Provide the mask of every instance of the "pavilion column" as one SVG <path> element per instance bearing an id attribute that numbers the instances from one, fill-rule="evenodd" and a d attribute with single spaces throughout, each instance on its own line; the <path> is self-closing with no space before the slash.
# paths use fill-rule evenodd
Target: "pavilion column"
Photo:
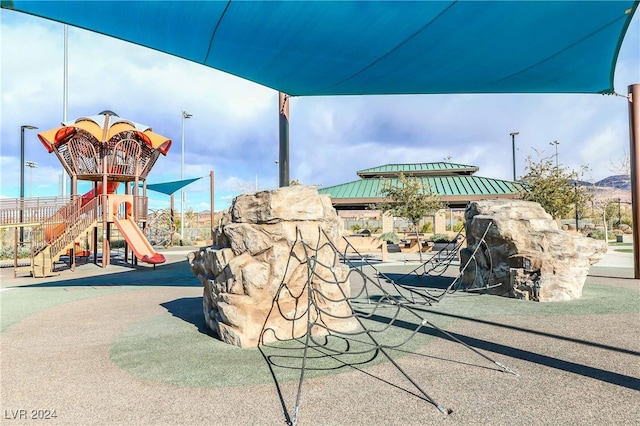
<path id="1" fill-rule="evenodd" d="M 638 161 L 640 161 L 640 84 L 628 85 L 629 115 L 630 145 L 630 171 L 631 187 L 633 238 L 634 268 L 634 279 L 640 279 L 640 170 L 638 170 Z"/>
<path id="2" fill-rule="evenodd" d="M 394 232 L 394 219 L 393 215 L 383 212 L 381 212 L 382 226 L 382 233 L 390 233 Z"/>
<path id="3" fill-rule="evenodd" d="M 434 217 L 433 230 L 434 234 L 437 233 L 445 233 L 446 231 L 446 212 L 444 209 L 440 209 L 435 212 Z"/>
<path id="4" fill-rule="evenodd" d="M 289 170 L 289 96 L 279 91 L 279 187 L 289 186 L 290 179 Z"/>

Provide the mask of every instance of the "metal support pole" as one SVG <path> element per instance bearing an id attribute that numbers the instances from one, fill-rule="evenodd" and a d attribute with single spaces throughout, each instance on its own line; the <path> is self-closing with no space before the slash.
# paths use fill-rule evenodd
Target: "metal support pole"
<path id="1" fill-rule="evenodd" d="M 617 223 L 618 228 L 620 227 L 621 223 L 621 199 L 622 198 L 618 197 L 618 225 Z"/>
<path id="2" fill-rule="evenodd" d="M 24 135 L 25 129 L 33 130 L 38 128 L 34 126 L 28 125 L 21 125 L 21 136 L 20 159 L 20 207 L 19 214 L 20 224 L 22 225 L 24 217 L 24 178 L 25 156 L 25 144 Z M 19 241 L 21 247 L 24 240 L 24 228 L 20 225 L 19 232 Z"/>
<path id="3" fill-rule="evenodd" d="M 630 145 L 630 169 L 631 187 L 633 238 L 634 268 L 634 279 L 640 279 L 640 172 L 638 169 L 638 161 L 640 161 L 640 84 L 628 85 L 629 117 Z"/>
<path id="4" fill-rule="evenodd" d="M 559 166 L 558 157 L 558 146 L 560 143 L 560 142 L 556 140 L 549 143 L 550 145 L 554 145 L 555 147 L 555 167 L 557 171 Z"/>
<path id="5" fill-rule="evenodd" d="M 64 43 L 63 68 L 63 114 L 62 121 L 63 123 L 67 122 L 68 117 L 68 25 L 63 25 Z M 60 191 L 60 195 L 63 197 L 67 195 L 67 180 L 65 174 L 66 169 L 63 164 L 62 171 L 62 178 Z"/>
<path id="6" fill-rule="evenodd" d="M 173 247 L 173 238 L 175 230 L 174 206 L 174 195 L 173 192 L 170 196 L 170 228 L 169 232 L 170 240 L 169 246 Z"/>
<path id="7" fill-rule="evenodd" d="M 290 179 L 289 170 L 289 96 L 279 91 L 279 174 L 279 187 L 289 186 Z"/>
<path id="8" fill-rule="evenodd" d="M 192 114 L 187 113 L 186 111 L 182 111 L 181 140 L 181 168 L 180 179 L 184 181 L 184 159 L 185 151 L 184 124 L 184 120 L 192 117 Z M 184 241 L 184 209 L 185 193 L 183 188 L 180 190 L 181 224 L 181 240 Z"/>
<path id="9" fill-rule="evenodd" d="M 102 245 L 102 268 L 106 268 L 109 264 L 110 258 L 109 226 L 109 210 L 107 190 L 108 185 L 107 170 L 107 157 L 105 154 L 103 161 L 102 186 L 100 196 L 100 202 L 102 206 L 102 224 L 103 228 Z"/>

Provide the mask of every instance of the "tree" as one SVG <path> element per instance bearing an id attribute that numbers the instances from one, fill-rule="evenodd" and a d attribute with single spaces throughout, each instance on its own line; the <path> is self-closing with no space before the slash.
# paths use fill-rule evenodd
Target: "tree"
<path id="1" fill-rule="evenodd" d="M 615 173 L 629 177 L 630 177 L 631 164 L 629 151 L 624 150 L 622 157 L 616 161 L 610 160 L 610 165 L 609 170 Z"/>
<path id="2" fill-rule="evenodd" d="M 592 197 L 585 187 L 581 186 L 578 179 L 580 175 L 575 171 L 556 166 L 550 158 L 544 158 L 535 163 L 530 155 L 526 160 L 525 174 L 521 179 L 524 184 L 521 193 L 525 200 L 537 202 L 556 220 L 566 216 L 574 208 L 579 211 L 583 210 L 585 205 Z M 583 172 L 587 169 L 583 166 Z"/>
<path id="3" fill-rule="evenodd" d="M 383 180 L 381 194 L 390 201 L 388 201 L 377 204 L 376 208 L 386 213 L 409 220 L 412 223 L 415 230 L 419 248 L 422 247 L 418 231 L 419 222 L 426 216 L 442 208 L 443 204 L 437 194 L 431 191 L 430 187 L 424 184 L 422 180 L 414 177 L 408 177 L 401 173 L 397 176 L 397 184 L 393 185 L 391 181 Z M 422 251 L 419 250 L 420 261 L 422 261 Z"/>

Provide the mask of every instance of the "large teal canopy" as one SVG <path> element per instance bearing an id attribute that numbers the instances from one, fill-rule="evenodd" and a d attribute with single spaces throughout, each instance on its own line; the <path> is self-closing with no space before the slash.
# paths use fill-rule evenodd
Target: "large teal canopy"
<path id="1" fill-rule="evenodd" d="M 638 2 L 629 0 L 585 1 L 284 1 L 48 1 L 16 0 L 2 2 L 2 7 L 43 17 L 136 43 L 230 73 L 292 95 L 399 94 L 439 93 L 606 93 L 613 91 L 613 76 L 619 48 Z"/>

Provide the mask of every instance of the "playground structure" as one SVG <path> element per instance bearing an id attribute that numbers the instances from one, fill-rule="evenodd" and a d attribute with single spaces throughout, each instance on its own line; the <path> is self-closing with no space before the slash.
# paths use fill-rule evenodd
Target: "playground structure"
<path id="1" fill-rule="evenodd" d="M 41 133 L 37 136 L 50 154 L 54 152 L 71 178 L 71 197 L 3 200 L 0 209 L 0 226 L 6 228 L 11 227 L 15 229 L 14 269 L 18 270 L 17 249 L 19 244 L 29 246 L 31 260 L 29 268 L 33 277 L 46 277 L 53 273 L 54 263 L 67 253 L 74 267 L 77 254 L 87 256 L 92 247 L 94 264 L 98 262 L 99 228 L 101 229 L 102 267 L 110 264 L 110 240 L 112 224 L 118 229 L 125 241 L 125 260 L 128 260 L 128 249 L 132 252 L 132 262 L 140 261 L 154 265 L 166 262 L 164 256 L 153 249 L 143 234 L 147 219 L 146 179 L 160 154 L 166 155 L 171 145 L 171 140 L 153 132 L 150 127 L 119 118 L 117 114 L 110 111 L 104 111 L 95 116 L 79 118 L 73 122 L 66 122 L 59 127 Z M 79 196 L 77 189 L 78 180 L 93 181 L 93 189 Z M 22 229 L 27 226 L 31 227 L 28 240 L 24 241 Z M 120 183 L 124 183 L 125 194 L 115 194 Z"/>

